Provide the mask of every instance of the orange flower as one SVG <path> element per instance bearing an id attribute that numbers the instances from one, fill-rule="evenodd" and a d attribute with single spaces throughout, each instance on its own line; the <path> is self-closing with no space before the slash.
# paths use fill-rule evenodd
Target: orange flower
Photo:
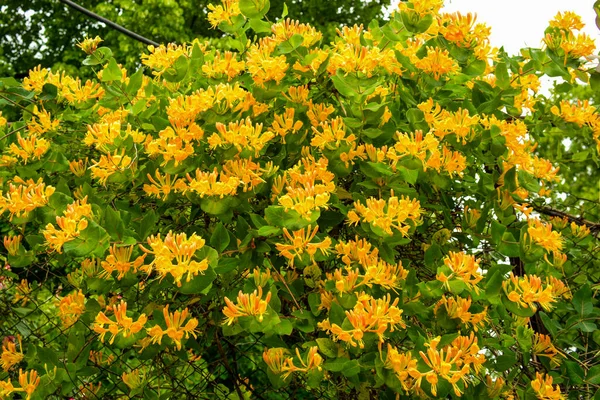
<path id="1" fill-rule="evenodd" d="M 98 334 L 101 342 L 104 343 L 105 334 L 110 332 L 111 336 L 109 344 L 112 344 L 117 335 L 121 333 L 125 338 L 142 330 L 147 320 L 146 314 L 141 314 L 134 323 L 133 319 L 127 316 L 127 303 L 122 300 L 121 303 L 112 307 L 116 321 L 113 321 L 106 316 L 104 312 L 100 312 L 95 318 L 95 322 L 92 326 L 92 330 Z"/>
<path id="2" fill-rule="evenodd" d="M 192 259 L 197 251 L 204 247 L 205 240 L 193 233 L 188 239 L 186 233 L 174 234 L 170 231 L 166 236 L 164 240 L 159 235 L 155 236 L 150 236 L 147 241 L 152 250 L 149 250 L 140 245 L 140 247 L 145 253 L 154 254 L 154 259 L 151 264 L 142 266 L 141 269 L 150 275 L 154 268 L 163 280 L 168 274 L 172 276 L 176 285 L 180 287 L 182 278 L 187 275 L 186 282 L 189 282 L 193 276 L 204 273 L 208 268 L 208 259 L 204 259 L 198 262 Z"/>
<path id="3" fill-rule="evenodd" d="M 177 350 L 180 350 L 182 346 L 181 341 L 183 338 L 187 339 L 191 335 L 195 338 L 197 337 L 195 331 L 199 321 L 195 318 L 191 318 L 184 326 L 183 322 L 188 316 L 189 312 L 187 308 L 182 311 L 176 311 L 173 313 L 169 313 L 168 305 L 164 307 L 163 312 L 167 328 L 165 331 L 158 324 L 152 327 L 147 329 L 147 333 L 152 339 L 152 343 L 156 343 L 161 344 L 162 338 L 166 334 L 176 344 Z"/>
<path id="4" fill-rule="evenodd" d="M 283 256 L 288 259 L 291 266 L 294 266 L 294 261 L 297 257 L 300 261 L 304 253 L 308 254 L 312 262 L 314 262 L 314 256 L 318 249 L 323 254 L 328 254 L 331 243 L 331 238 L 327 237 L 322 242 L 310 243 L 313 239 L 318 231 L 319 227 L 317 225 L 313 230 L 310 224 L 306 229 L 304 228 L 292 232 L 292 236 L 286 228 L 283 229 L 284 235 L 290 244 L 276 243 L 276 248 L 280 253 Z"/>
<path id="5" fill-rule="evenodd" d="M 70 327 L 77 322 L 85 310 L 85 297 L 82 291 L 80 289 L 79 292 L 74 292 L 71 294 L 62 298 L 58 303 L 59 314 L 64 330 Z"/>
<path id="6" fill-rule="evenodd" d="M 444 283 L 445 286 L 449 287 L 449 280 L 454 278 L 464 282 L 466 286 L 473 289 L 477 294 L 479 290 L 476 284 L 484 278 L 480 273 L 479 262 L 473 255 L 468 255 L 463 252 L 450 252 L 444 259 L 445 266 L 450 269 L 451 273 L 448 277 L 444 272 L 439 272 L 436 277 L 436 279 Z"/>
<path id="7" fill-rule="evenodd" d="M 3 340 L 2 351 L 0 358 L 0 365 L 5 373 L 13 366 L 19 363 L 23 360 L 24 356 L 23 352 L 21 336 L 17 333 L 16 339 L 7 337 Z M 19 349 L 17 352 L 17 340 L 19 345 Z"/>
<path id="8" fill-rule="evenodd" d="M 267 312 L 267 307 L 271 297 L 271 292 L 268 292 L 264 301 L 262 298 L 263 292 L 261 286 L 251 294 L 245 294 L 240 289 L 237 299 L 237 304 L 235 304 L 226 297 L 224 298 L 226 305 L 223 309 L 223 313 L 225 314 L 226 318 L 225 322 L 230 325 L 238 319 L 236 318 L 247 316 L 258 316 L 259 323 L 263 321 L 264 316 Z"/>
<path id="9" fill-rule="evenodd" d="M 561 394 L 559 386 L 552 387 L 553 379 L 550 375 L 542 374 L 536 372 L 536 379 L 531 381 L 531 386 L 539 399 L 548 400 L 562 400 L 566 398 Z"/>
<path id="10" fill-rule="evenodd" d="M 138 257 L 133 261 L 130 260 L 133 250 L 133 245 L 126 247 L 118 247 L 114 243 L 109 250 L 109 254 L 106 259 L 107 260 L 101 262 L 101 266 L 104 271 L 101 276 L 110 277 L 114 271 L 118 271 L 117 280 L 121 280 L 130 270 L 137 273 L 137 269 L 143 264 L 146 254 Z"/>

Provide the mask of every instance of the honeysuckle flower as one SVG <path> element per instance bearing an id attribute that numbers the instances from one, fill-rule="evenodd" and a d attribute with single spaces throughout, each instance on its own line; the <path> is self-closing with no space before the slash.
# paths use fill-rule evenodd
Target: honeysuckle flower
<path id="1" fill-rule="evenodd" d="M 0 356 L 0 365 L 5 372 L 15 365 L 19 364 L 24 358 L 21 335 L 17 334 L 16 338 L 14 337 L 8 337 L 4 338 L 2 346 L 2 353 Z M 17 343 L 18 342 L 19 348 L 17 351 Z"/>
<path id="2" fill-rule="evenodd" d="M 564 241 L 560 233 L 552 230 L 552 225 L 548 223 L 545 223 L 536 218 L 532 218 L 528 220 L 528 225 L 527 234 L 533 242 L 543 248 L 548 252 L 559 252 L 562 250 Z"/>
<path id="3" fill-rule="evenodd" d="M 154 260 L 148 265 L 141 266 L 140 269 L 150 275 L 154 270 L 161 276 L 161 280 L 170 275 L 172 276 L 176 285 L 180 287 L 182 283 L 181 281 L 185 275 L 188 283 L 193 277 L 204 273 L 208 268 L 208 259 L 203 259 L 199 261 L 193 260 L 197 251 L 204 247 L 205 240 L 194 233 L 188 238 L 185 233 L 175 234 L 170 231 L 163 240 L 159 234 L 150 236 L 147 240 L 150 250 L 141 245 L 140 248 L 146 253 L 154 255 Z"/>
<path id="4" fill-rule="evenodd" d="M 477 285 L 483 278 L 480 271 L 479 262 L 473 255 L 468 255 L 463 252 L 451 252 L 444 259 L 444 265 L 450 269 L 451 274 L 447 276 L 443 271 L 437 274 L 436 279 L 444 283 L 445 287 L 449 287 L 449 281 L 452 279 L 457 279 L 464 282 L 468 287 L 473 289 L 477 293 L 480 291 Z"/>
<path id="5" fill-rule="evenodd" d="M 187 308 L 182 311 L 177 310 L 173 313 L 169 313 L 168 306 L 163 307 L 163 314 L 167 328 L 165 331 L 158 324 L 146 329 L 148 334 L 152 339 L 152 343 L 156 343 L 160 344 L 164 335 L 167 335 L 175 344 L 179 351 L 182 347 L 181 339 L 187 339 L 190 335 L 195 338 L 197 337 L 195 332 L 198 325 L 198 320 L 195 318 L 190 318 L 184 325 L 183 323 L 190 313 Z"/>
<path id="6" fill-rule="evenodd" d="M 56 217 L 57 228 L 52 224 L 47 224 L 45 229 L 42 232 L 46 241 L 47 246 L 54 251 L 61 253 L 62 247 L 65 243 L 73 240 L 79 236 L 81 232 L 87 228 L 88 224 L 88 220 L 92 215 L 91 205 L 87 203 L 87 196 L 81 200 L 77 200 L 68 206 L 63 215 Z"/>
<path id="7" fill-rule="evenodd" d="M 503 281 L 502 285 L 504 292 L 509 300 L 524 308 L 529 308 L 535 312 L 537 309 L 536 303 L 542 306 L 543 310 L 550 311 L 553 307 L 552 303 L 556 302 L 556 295 L 554 294 L 552 284 L 547 284 L 543 287 L 541 278 L 535 275 L 514 276 L 511 271 L 509 280 Z"/>
<path id="8" fill-rule="evenodd" d="M 123 299 L 120 303 L 112 307 L 115 319 L 114 321 L 107 317 L 104 312 L 98 313 L 92 326 L 92 330 L 98 334 L 101 342 L 104 343 L 106 333 L 112 334 L 109 342 L 112 345 L 117 335 L 121 333 L 124 338 L 128 337 L 141 331 L 148 320 L 145 314 L 141 314 L 136 321 L 127 316 L 127 303 Z"/>
<path id="9" fill-rule="evenodd" d="M 62 298 L 58 302 L 58 315 L 61 320 L 63 328 L 67 329 L 77 322 L 85 310 L 85 296 L 81 290 L 74 292 Z"/>
<path id="10" fill-rule="evenodd" d="M 311 261 L 314 262 L 314 256 L 318 250 L 323 254 L 328 254 L 332 242 L 330 237 L 326 237 L 320 242 L 315 242 L 311 243 L 319 229 L 318 225 L 313 229 L 310 224 L 307 228 L 303 228 L 292 232 L 292 235 L 285 227 L 283 230 L 284 236 L 287 240 L 287 243 L 276 243 L 275 245 L 280 254 L 286 258 L 287 258 L 291 266 L 293 266 L 296 259 L 302 259 L 303 254 L 305 253 L 309 256 Z"/>
<path id="11" fill-rule="evenodd" d="M 41 380 L 36 370 L 32 370 L 24 372 L 21 370 L 19 370 L 19 376 L 18 380 L 21 387 L 20 389 L 17 389 L 17 391 L 24 391 L 27 395 L 26 400 L 30 400 L 32 395 L 35 391 L 39 385 Z"/>
<path id="12" fill-rule="evenodd" d="M 289 350 L 282 348 L 273 348 L 269 349 L 265 348 L 263 354 L 263 359 L 272 372 L 276 374 L 282 374 L 282 379 L 287 379 L 293 372 L 308 372 L 314 370 L 321 370 L 323 361 L 322 357 L 318 353 L 318 346 L 312 346 L 309 350 L 305 361 L 302 357 L 298 348 L 296 348 L 296 356 L 301 365 L 300 367 L 295 365 L 293 357 L 287 357 Z"/>
<path id="13" fill-rule="evenodd" d="M 539 399 L 550 400 L 562 400 L 566 398 L 562 394 L 558 385 L 552 387 L 553 379 L 550 375 L 537 373 L 536 371 L 536 378 L 531 381 L 531 386 L 534 391 L 536 395 Z"/>
<path id="14" fill-rule="evenodd" d="M 133 245 L 126 247 L 118 247 L 114 243 L 109 249 L 109 254 L 104 261 L 101 262 L 101 266 L 104 271 L 100 276 L 110 277 L 114 271 L 118 271 L 117 280 L 121 280 L 127 273 L 131 271 L 135 273 L 140 266 L 143 265 L 146 254 L 141 255 L 134 260 L 130 261 L 133 250 Z"/>
<path id="15" fill-rule="evenodd" d="M 223 308 L 223 312 L 226 317 L 225 322 L 228 326 L 236 321 L 238 317 L 250 316 L 254 316 L 258 317 L 258 321 L 262 322 L 265 314 L 267 313 L 268 304 L 271 298 L 271 292 L 268 292 L 264 300 L 262 298 L 263 293 L 262 288 L 259 286 L 257 290 L 250 294 L 245 294 L 240 289 L 237 299 L 237 303 L 234 303 L 225 296 L 224 300 L 227 306 Z"/>

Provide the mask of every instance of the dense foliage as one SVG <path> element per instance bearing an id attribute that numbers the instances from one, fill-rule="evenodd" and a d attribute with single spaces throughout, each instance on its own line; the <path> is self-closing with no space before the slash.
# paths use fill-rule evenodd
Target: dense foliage
<path id="1" fill-rule="evenodd" d="M 36 67 L 22 81 L 0 80 L 1 233 L 4 237 L 0 331 L 4 336 L 0 365 L 0 397 L 44 398 L 76 395 L 86 398 L 288 398 L 525 398 L 554 399 L 600 396 L 598 305 L 600 224 L 561 206 L 567 190 L 560 173 L 583 180 L 598 163 L 600 115 L 590 103 L 576 98 L 551 100 L 537 94 L 542 75 L 562 78 L 563 89 L 599 78 L 591 64 L 595 43 L 582 33 L 579 16 L 560 12 L 546 29 L 543 49 L 527 48 L 513 58 L 489 45 L 489 28 L 476 22 L 473 14 L 441 14 L 442 0 L 403 2 L 387 23 L 343 27 L 329 46 L 317 28 L 287 18 L 268 22 L 269 0 L 225 0 L 209 9 L 208 21 L 230 37 L 231 51 L 222 51 L 203 41 L 148 48 L 137 71 L 127 71 L 97 37 L 78 45 L 88 55 L 83 62 L 98 78 L 87 81 Z M 538 143 L 556 143 L 575 133 L 580 155 L 558 167 L 535 153 Z"/>
<path id="2" fill-rule="evenodd" d="M 105 47 L 110 47 L 117 59 L 129 68 L 139 68 L 139 54 L 145 50 L 144 45 L 78 12 L 58 1 L 36 0 L 3 0 L 0 6 L 0 76 L 26 77 L 29 70 L 40 64 L 48 68 L 64 70 L 75 76 L 85 72 L 79 70 L 81 60 L 75 45 L 80 38 L 102 36 Z M 215 40 L 222 36 L 222 32 L 211 28 L 207 20 L 209 0 L 114 0 L 108 2 L 104 0 L 77 0 L 76 3 L 151 40 L 161 43 L 183 43 L 199 37 L 215 38 L 213 44 L 228 48 L 228 42 Z M 366 2 L 359 0 L 287 0 L 273 0 L 267 15 L 273 20 L 282 15 L 285 5 L 291 15 L 315 27 L 324 33 L 326 44 L 335 37 L 335 29 L 342 25 L 367 24 L 374 19 L 382 20 L 384 8 L 390 4 L 390 0 L 373 0 Z"/>

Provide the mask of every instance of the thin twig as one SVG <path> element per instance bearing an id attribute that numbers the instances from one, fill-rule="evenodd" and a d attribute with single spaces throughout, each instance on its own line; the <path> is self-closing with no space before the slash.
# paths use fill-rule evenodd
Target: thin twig
<path id="1" fill-rule="evenodd" d="M 97 20 L 122 33 L 138 41 L 146 44 L 155 46 L 159 46 L 159 43 L 155 42 L 127 29 L 122 26 L 115 23 L 77 4 L 70 0 L 59 0 L 59 1 L 76 10 L 92 18 Z"/>

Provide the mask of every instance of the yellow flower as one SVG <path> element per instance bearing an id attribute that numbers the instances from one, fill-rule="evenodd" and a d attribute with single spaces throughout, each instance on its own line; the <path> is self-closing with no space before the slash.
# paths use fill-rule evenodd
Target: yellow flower
<path id="1" fill-rule="evenodd" d="M 220 51 L 216 51 L 213 60 L 205 62 L 202 68 L 203 74 L 210 78 L 218 78 L 223 75 L 227 77 L 228 81 L 230 81 L 246 69 L 244 61 L 238 61 L 234 52 L 226 51 L 222 55 Z"/>
<path id="2" fill-rule="evenodd" d="M 39 159 L 50 149 L 50 142 L 44 139 L 40 138 L 34 133 L 26 138 L 21 137 L 20 133 L 17 133 L 17 140 L 18 144 L 12 143 L 9 148 L 9 152 L 13 155 L 22 159 L 25 165 L 30 159 L 33 160 Z"/>
<path id="3" fill-rule="evenodd" d="M 30 212 L 39 207 L 46 205 L 50 197 L 54 193 L 55 188 L 51 186 L 46 186 L 41 177 L 36 183 L 31 179 L 26 181 L 16 176 L 9 185 L 9 190 L 3 198 L 1 190 L 0 193 L 0 214 L 7 210 L 11 213 L 10 220 L 16 215 L 18 217 L 25 216 Z"/>
<path id="4" fill-rule="evenodd" d="M 227 160 L 223 166 L 223 173 L 230 177 L 238 178 L 239 184 L 243 185 L 243 193 L 253 189 L 260 184 L 266 182 L 261 177 L 262 170 L 259 164 L 249 159 L 243 158 L 245 159 L 239 159 Z"/>
<path id="5" fill-rule="evenodd" d="M 423 58 L 418 60 L 415 64 L 416 67 L 426 73 L 433 75 L 434 79 L 439 80 L 443 74 L 444 75 L 458 73 L 460 69 L 456 61 L 450 57 L 448 50 L 442 50 L 437 47 L 434 48 L 427 46 L 427 55 Z"/>
<path id="6" fill-rule="evenodd" d="M 393 370 L 402 385 L 403 389 L 408 392 L 413 388 L 416 380 L 420 379 L 422 375 L 417 368 L 417 359 L 413 358 L 411 354 L 407 352 L 405 353 L 401 353 L 394 347 L 389 342 L 384 367 Z"/>
<path id="7" fill-rule="evenodd" d="M 171 192 L 184 192 L 188 190 L 188 186 L 183 179 L 179 179 L 175 176 L 172 184 L 171 176 L 167 174 L 162 175 L 158 169 L 155 172 L 156 181 L 149 173 L 147 176 L 152 185 L 144 184 L 143 189 L 146 194 L 160 198 L 165 201 Z"/>
<path id="8" fill-rule="evenodd" d="M 147 318 L 145 314 L 141 314 L 134 323 L 133 319 L 127 316 L 127 303 L 123 299 L 120 303 L 112 307 L 114 313 L 115 321 L 113 321 L 106 316 L 104 312 L 101 312 L 96 316 L 94 324 L 92 326 L 93 331 L 100 335 L 99 339 L 104 344 L 105 335 L 110 332 L 111 336 L 109 343 L 113 344 L 114 340 L 120 332 L 125 338 L 142 330 L 147 321 Z"/>
<path id="9" fill-rule="evenodd" d="M 8 252 L 8 254 L 12 256 L 16 256 L 18 254 L 22 238 L 22 235 L 19 235 L 15 236 L 11 236 L 13 237 L 5 236 L 4 235 L 3 242 L 4 246 Z"/>
<path id="10" fill-rule="evenodd" d="M 62 298 L 57 304 L 59 317 L 61 320 L 63 328 L 67 329 L 77 322 L 85 310 L 85 297 L 82 291 L 80 289 L 79 292 L 75 292 Z"/>
<path id="11" fill-rule="evenodd" d="M 129 169 L 133 165 L 133 161 L 130 156 L 125 155 L 125 149 L 122 149 L 121 153 L 119 154 L 117 149 L 113 154 L 102 155 L 98 161 L 92 160 L 93 164 L 90 168 L 92 172 L 92 178 L 98 179 L 101 184 L 106 185 L 108 178 L 115 173 Z"/>
<path id="12" fill-rule="evenodd" d="M 256 84 L 260 87 L 264 87 L 265 82 L 274 81 L 278 84 L 286 75 L 289 65 L 286 61 L 285 55 L 275 56 L 271 56 L 278 44 L 276 40 L 272 38 L 263 38 L 251 46 L 247 53 L 246 60 L 246 64 L 247 70 Z"/>
<path id="13" fill-rule="evenodd" d="M 22 279 L 20 283 L 16 288 L 15 294 L 13 299 L 13 303 L 17 303 L 17 302 L 21 301 L 21 305 L 24 306 L 30 301 L 30 296 L 32 292 L 32 289 L 26 279 Z"/>
<path id="14" fill-rule="evenodd" d="M 322 37 L 322 33 L 318 31 L 313 27 L 307 24 L 300 23 L 299 21 L 291 20 L 288 18 L 276 23 L 271 26 L 274 38 L 277 43 L 281 43 L 290 39 L 293 35 L 297 34 L 303 36 L 303 41 L 301 45 L 305 47 L 310 47 L 317 43 Z"/>
<path id="15" fill-rule="evenodd" d="M 39 136 L 47 132 L 56 130 L 60 124 L 59 120 L 52 120 L 51 115 L 44 109 L 39 110 L 37 106 L 34 106 L 32 113 L 35 117 L 30 120 L 27 125 L 29 131 L 32 136 L 34 135 Z"/>
<path id="16" fill-rule="evenodd" d="M 400 232 L 403 236 L 407 236 L 410 227 L 407 223 L 409 220 L 416 224 L 420 222 L 421 213 L 420 202 L 403 196 L 399 198 L 395 196 L 392 189 L 388 200 L 371 198 L 366 200 L 366 206 L 359 201 L 354 202 L 354 210 L 349 211 L 347 216 L 351 224 L 358 224 L 361 220 L 381 229 L 391 236 L 393 233 L 392 228 Z"/>
<path id="17" fill-rule="evenodd" d="M 232 21 L 232 17 L 234 17 L 241 14 L 239 6 L 239 0 L 221 0 L 221 5 L 217 5 L 209 4 L 207 8 L 211 11 L 208 14 L 208 20 L 212 27 L 212 28 L 216 28 L 220 23 L 224 22 L 231 23 Z"/>
<path id="18" fill-rule="evenodd" d="M 258 321 L 262 322 L 265 314 L 267 313 L 267 307 L 271 297 L 271 292 L 268 292 L 264 301 L 262 298 L 263 292 L 261 286 L 251 294 L 245 294 L 240 289 L 237 299 L 237 304 L 234 303 L 225 296 L 224 300 L 227 306 L 223 308 L 223 312 L 226 317 L 225 321 L 229 326 L 238 319 L 236 318 L 247 316 L 258 316 Z"/>
<path id="19" fill-rule="evenodd" d="M 533 218 L 528 220 L 528 226 L 527 233 L 532 240 L 538 245 L 544 248 L 548 252 L 560 252 L 563 247 L 563 239 L 560 233 L 552 230 L 552 225 L 548 223 L 545 223 L 536 218 Z"/>
<path id="20" fill-rule="evenodd" d="M 12 384 L 12 382 L 8 379 L 4 381 L 0 381 L 0 399 L 4 399 L 10 397 L 12 393 L 18 391 Z"/>
<path id="21" fill-rule="evenodd" d="M 469 312 L 472 302 L 471 298 L 451 297 L 447 297 L 443 295 L 441 300 L 434 306 L 434 312 L 437 313 L 441 306 L 445 306 L 444 307 L 448 316 L 453 319 L 459 319 L 464 324 L 473 326 L 474 331 L 477 331 L 484 326 L 488 320 L 487 313 L 487 308 L 479 313 L 473 313 Z"/>
<path id="22" fill-rule="evenodd" d="M 7 119 L 2 116 L 2 112 L 0 110 L 0 128 L 2 128 L 7 125 Z"/>
<path id="23" fill-rule="evenodd" d="M 273 132 L 282 137 L 282 142 L 285 143 L 285 136 L 289 134 L 294 134 L 300 130 L 303 126 L 303 122 L 298 120 L 294 122 L 295 108 L 286 108 L 285 113 L 281 114 L 274 114 L 274 120 L 270 128 Z"/>
<path id="24" fill-rule="evenodd" d="M 99 36 L 94 37 L 96 38 L 90 38 L 86 37 L 82 42 L 77 42 L 77 47 L 81 48 L 86 54 L 90 55 L 95 52 L 99 44 L 99 43 L 103 41 Z"/>
<path id="25" fill-rule="evenodd" d="M 318 249 L 323 254 L 328 254 L 332 242 L 330 237 L 326 237 L 323 241 L 319 242 L 311 243 L 319 229 L 318 224 L 313 230 L 310 224 L 305 231 L 305 227 L 299 230 L 293 231 L 291 236 L 287 229 L 283 227 L 284 236 L 290 244 L 276 243 L 275 246 L 282 256 L 288 259 L 291 266 L 294 266 L 294 261 L 297 257 L 300 261 L 304 253 L 308 254 L 312 262 L 314 262 L 314 256 Z"/>
<path id="26" fill-rule="evenodd" d="M 0 358 L 0 365 L 3 369 L 5 373 L 13 366 L 18 364 L 22 361 L 24 357 L 22 345 L 22 341 L 21 336 L 17 334 L 16 338 L 5 338 L 3 342 L 2 351 Z M 17 340 L 19 344 L 19 350 L 17 350 Z"/>
<path id="27" fill-rule="evenodd" d="M 181 350 L 182 345 L 181 340 L 185 338 L 186 339 L 191 335 L 195 338 L 197 337 L 195 331 L 198 325 L 198 320 L 195 318 L 190 318 L 184 326 L 183 323 L 188 316 L 189 312 L 187 308 L 182 311 L 176 311 L 173 313 L 169 313 L 168 305 L 163 308 L 163 314 L 167 328 L 165 331 L 158 324 L 152 327 L 147 329 L 147 333 L 152 339 L 152 343 L 156 343 L 161 344 L 162 338 L 165 334 L 176 344 L 177 350 Z"/>
<path id="28" fill-rule="evenodd" d="M 205 196 L 218 196 L 222 198 L 226 196 L 232 196 L 236 195 L 240 184 L 240 178 L 226 174 L 223 170 L 220 174 L 216 168 L 211 172 L 204 172 L 198 169 L 196 170 L 194 178 L 188 172 L 187 177 L 188 182 L 187 189 L 197 194 L 202 198 Z M 182 190 L 185 194 L 186 189 L 183 188 L 183 184 L 181 184 Z"/>
<path id="29" fill-rule="evenodd" d="M 302 85 L 300 86 L 290 86 L 287 93 L 283 92 L 283 96 L 289 101 L 301 105 L 309 105 L 308 98 L 310 92 L 307 85 Z"/>
<path id="30" fill-rule="evenodd" d="M 211 149 L 219 147 L 235 147 L 241 153 L 244 149 L 253 150 L 257 157 L 265 145 L 274 137 L 274 133 L 269 131 L 262 132 L 263 124 L 253 124 L 249 117 L 244 120 L 229 123 L 228 126 L 219 122 L 216 123 L 217 132 L 212 134 L 208 139 L 208 143 Z"/>
<path id="31" fill-rule="evenodd" d="M 338 149 L 343 142 L 350 144 L 356 141 L 356 136 L 351 133 L 346 136 L 346 131 L 347 129 L 341 117 L 337 117 L 332 120 L 321 122 L 319 128 L 323 131 L 319 131 L 314 125 L 312 128 L 314 135 L 311 141 L 311 146 L 321 149 L 335 150 L 337 147 Z"/>
<path id="32" fill-rule="evenodd" d="M 145 253 L 154 254 L 154 259 L 151 264 L 142 266 L 140 269 L 149 274 L 154 270 L 161 276 L 161 281 L 168 275 L 172 276 L 175 284 L 180 288 L 182 284 L 181 279 L 187 274 L 186 282 L 190 282 L 193 276 L 204 273 L 208 268 L 208 259 L 204 259 L 199 262 L 192 259 L 197 251 L 204 247 L 205 240 L 193 233 L 188 239 L 186 233 L 174 234 L 170 231 L 163 240 L 159 234 L 156 236 L 150 236 L 147 241 L 152 250 L 149 250 L 140 245 L 140 247 Z"/>
<path id="33" fill-rule="evenodd" d="M 537 311 L 536 303 L 540 304 L 544 310 L 549 311 L 552 309 L 552 303 L 556 302 L 556 296 L 553 291 L 553 286 L 547 283 L 546 287 L 542 286 L 542 279 L 534 275 L 525 275 L 520 277 L 514 276 L 511 271 L 509 280 L 503 281 L 502 285 L 504 292 L 509 300 L 517 304 L 523 308 L 530 308 L 533 312 Z"/>
<path id="34" fill-rule="evenodd" d="M 550 27 L 554 27 L 568 31 L 577 30 L 583 29 L 585 25 L 582 21 L 581 17 L 575 13 L 571 11 L 567 11 L 563 12 L 559 11 L 555 16 L 549 23 Z"/>
<path id="35" fill-rule="evenodd" d="M 591 232 L 591 230 L 585 225 L 579 225 L 574 222 L 571 222 L 571 225 L 570 225 L 573 236 L 579 239 L 581 239 L 587 237 Z"/>
<path id="36" fill-rule="evenodd" d="M 40 383 L 40 378 L 36 370 L 31 370 L 28 372 L 23 373 L 22 370 L 19 370 L 19 378 L 18 378 L 21 389 L 18 391 L 24 391 L 27 395 L 26 400 L 30 400 L 31 396 L 36 389 Z"/>
<path id="37" fill-rule="evenodd" d="M 286 171 L 280 180 L 275 179 L 272 191 L 275 196 L 281 195 L 281 188 L 285 187 L 286 193 L 280 196 L 278 199 L 279 204 L 283 206 L 285 210 L 293 210 L 297 212 L 307 220 L 311 220 L 311 215 L 314 210 L 326 209 L 330 198 L 330 194 L 335 190 L 335 185 L 333 181 L 335 175 L 327 169 L 328 165 L 328 160 L 323 157 L 317 161 L 312 155 L 301 159 L 299 163 Z"/>
<path id="38" fill-rule="evenodd" d="M 81 177 L 84 176 L 87 169 L 87 158 L 84 160 L 74 160 L 69 162 L 69 168 L 73 174 L 77 176 L 77 177 Z"/>
<path id="39" fill-rule="evenodd" d="M 126 247 L 118 247 L 114 243 L 109 250 L 109 254 L 106 258 L 106 260 L 101 262 L 101 266 L 104 271 L 100 276 L 110 277 L 114 271 L 118 271 L 117 280 L 121 279 L 130 271 L 137 272 L 137 269 L 143 264 L 146 254 L 137 257 L 134 261 L 130 261 L 133 250 L 133 245 Z"/>
<path id="40" fill-rule="evenodd" d="M 340 340 L 346 342 L 354 347 L 364 348 L 364 343 L 363 338 L 365 333 L 370 332 L 375 333 L 379 338 L 380 343 L 383 343 L 385 338 L 384 334 L 388 331 L 393 332 L 399 326 L 406 329 L 405 323 L 402 317 L 403 310 L 397 307 L 400 298 L 396 298 L 392 304 L 390 294 L 379 299 L 375 299 L 369 296 L 362 296 L 352 310 L 346 312 L 346 316 L 353 329 L 345 329 L 336 324 L 331 324 L 328 318 L 322 322 L 318 323 L 318 327 L 323 330 L 332 335 L 333 340 L 337 341 Z"/>
<path id="41" fill-rule="evenodd" d="M 143 64 L 154 70 L 153 75 L 160 76 L 168 69 L 182 56 L 190 57 L 191 53 L 192 47 L 186 44 L 180 45 L 170 43 L 166 45 L 161 45 L 157 47 L 150 45 L 148 48 L 150 54 L 142 54 L 141 59 Z"/>
<path id="42" fill-rule="evenodd" d="M 536 356 L 541 357 L 547 357 L 550 361 L 552 366 L 556 367 L 560 365 L 563 355 L 553 344 L 551 340 L 550 336 L 538 333 L 535 333 L 533 337 L 533 342 L 532 351 Z"/>
<path id="43" fill-rule="evenodd" d="M 398 3 L 398 8 L 402 11 L 406 11 L 411 10 L 415 12 L 422 17 L 429 14 L 434 15 L 438 14 L 440 10 L 444 4 L 444 0 L 414 0 L 416 1 L 402 2 Z"/>
<path id="44" fill-rule="evenodd" d="M 474 372 L 478 372 L 486 359 L 484 355 L 480 353 L 480 349 L 473 331 L 470 336 L 459 336 L 449 345 L 440 350 L 438 348 L 441 337 L 437 337 L 425 344 L 428 348 L 426 353 L 419 352 L 422 359 L 431 370 L 422 374 L 432 386 L 432 395 L 437 396 L 437 390 L 438 376 L 449 382 L 452 386 L 455 393 L 459 398 L 462 394 L 457 382 L 461 380 L 466 388 L 468 385 L 468 376 Z M 420 386 L 421 379 L 419 378 L 416 384 Z"/>
<path id="45" fill-rule="evenodd" d="M 91 205 L 87 203 L 87 196 L 81 200 L 77 200 L 73 203 L 68 205 L 62 217 L 57 216 L 56 219 L 58 229 L 52 224 L 47 224 L 45 230 L 41 230 L 46 240 L 46 243 L 51 249 L 60 253 L 62 252 L 62 247 L 65 243 L 73 240 L 80 235 L 81 231 L 87 228 L 88 222 L 84 217 L 92 217 L 92 212 Z"/>
<path id="46" fill-rule="evenodd" d="M 288 353 L 288 349 L 278 348 L 264 349 L 263 355 L 263 359 L 272 372 L 276 374 L 282 374 L 283 379 L 287 379 L 293 372 L 308 372 L 312 370 L 322 371 L 323 358 L 318 353 L 318 346 L 311 346 L 307 354 L 306 361 L 302 358 L 298 348 L 296 348 L 296 355 L 302 367 L 297 367 L 294 363 L 293 357 L 285 357 Z"/>
<path id="47" fill-rule="evenodd" d="M 562 400 L 566 398 L 561 394 L 559 386 L 552 387 L 553 379 L 550 375 L 537 373 L 536 371 L 536 379 L 531 381 L 531 385 L 538 399 L 547 400 Z"/>
<path id="48" fill-rule="evenodd" d="M 436 277 L 436 279 L 444 283 L 445 287 L 449 287 L 449 280 L 454 278 L 464 282 L 466 286 L 473 289 L 477 293 L 480 291 L 477 285 L 483 278 L 480 271 L 479 262 L 473 255 L 469 255 L 463 252 L 454 252 L 450 251 L 448 255 L 444 259 L 445 266 L 450 269 L 451 273 L 448 277 L 444 272 L 439 272 Z"/>
<path id="49" fill-rule="evenodd" d="M 122 380 L 127 386 L 130 390 L 134 390 L 140 388 L 145 382 L 145 371 L 141 368 L 137 368 L 132 371 L 128 373 L 124 372 L 122 374 Z"/>

